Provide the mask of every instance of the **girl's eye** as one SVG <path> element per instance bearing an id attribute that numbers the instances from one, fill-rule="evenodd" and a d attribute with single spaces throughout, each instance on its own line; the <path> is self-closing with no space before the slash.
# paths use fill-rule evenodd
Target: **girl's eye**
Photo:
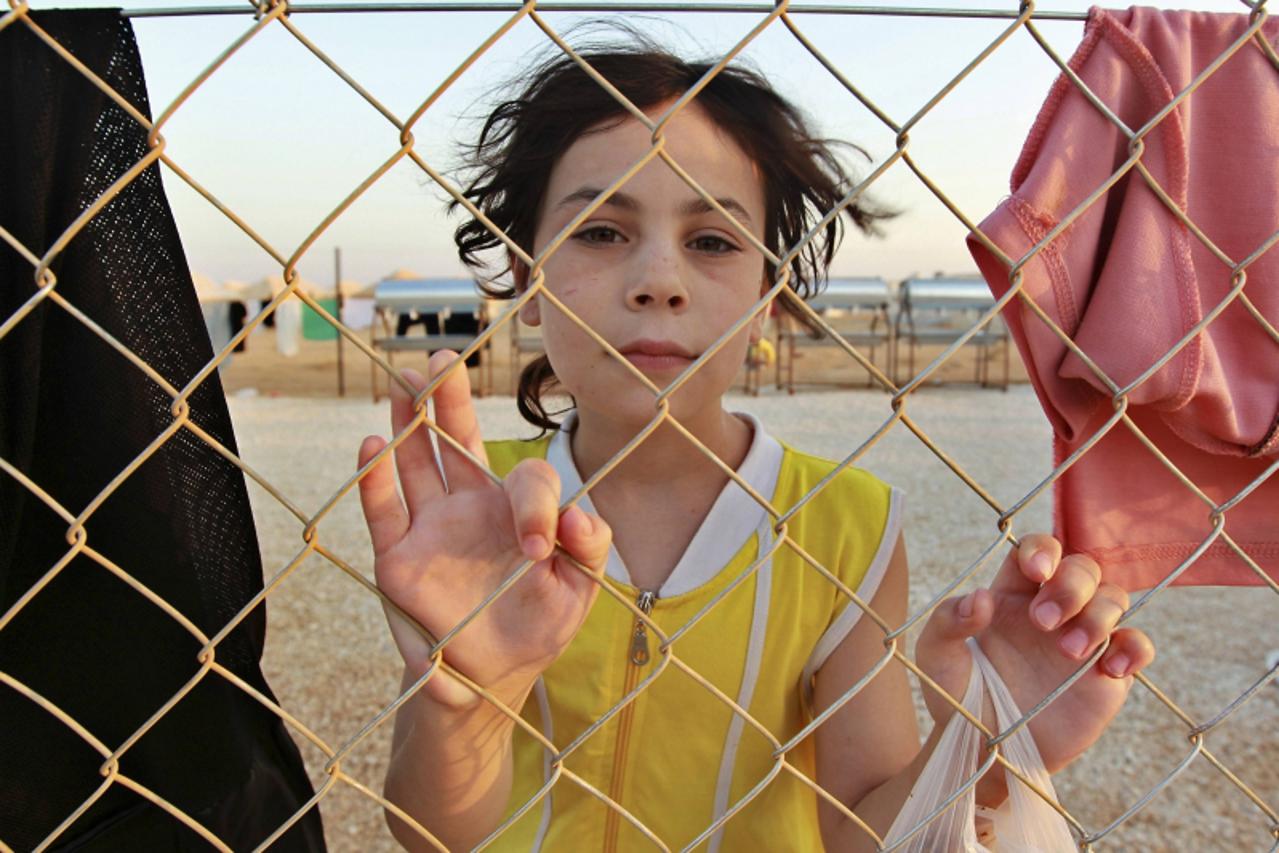
<path id="1" fill-rule="evenodd" d="M 589 244 L 609 244 L 623 241 L 622 235 L 616 229 L 606 226 L 593 226 L 582 230 L 575 235 L 576 239 Z"/>
<path id="2" fill-rule="evenodd" d="M 738 247 L 724 238 L 714 235 L 703 235 L 694 238 L 688 245 L 695 251 L 711 254 L 726 254 L 738 251 Z"/>

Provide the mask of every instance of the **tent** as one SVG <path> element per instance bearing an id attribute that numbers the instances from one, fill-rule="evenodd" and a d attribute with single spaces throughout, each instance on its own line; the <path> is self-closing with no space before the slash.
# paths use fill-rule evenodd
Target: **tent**
<path id="1" fill-rule="evenodd" d="M 216 354 L 226 347 L 234 333 L 231 324 L 231 304 L 238 300 L 234 293 L 208 276 L 192 270 L 191 277 L 214 354 Z M 229 356 L 223 364 L 229 364 Z"/>
<path id="2" fill-rule="evenodd" d="M 406 268 L 399 268 L 384 276 L 382 280 L 413 280 L 423 278 L 418 273 Z"/>
<path id="3" fill-rule="evenodd" d="M 224 284 L 220 284 L 210 277 L 198 272 L 192 271 L 191 276 L 198 300 L 202 305 L 214 303 L 233 301 L 237 298 Z"/>

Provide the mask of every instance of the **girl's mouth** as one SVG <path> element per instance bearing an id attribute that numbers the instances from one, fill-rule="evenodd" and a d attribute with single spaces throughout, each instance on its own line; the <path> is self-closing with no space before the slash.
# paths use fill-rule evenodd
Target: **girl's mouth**
<path id="1" fill-rule="evenodd" d="M 619 350 L 625 358 L 642 371 L 674 371 L 683 370 L 696 359 L 697 355 L 684 347 L 672 341 L 660 341 L 641 339 L 622 346 Z"/>

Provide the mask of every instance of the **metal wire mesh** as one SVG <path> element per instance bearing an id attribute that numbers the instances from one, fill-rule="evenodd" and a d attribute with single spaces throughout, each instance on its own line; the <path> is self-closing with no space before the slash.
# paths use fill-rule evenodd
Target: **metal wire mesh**
<path id="1" fill-rule="evenodd" d="M 56 718 L 102 756 L 100 787 L 39 846 L 44 850 L 112 785 L 126 786 L 165 810 L 220 850 L 228 845 L 159 794 L 120 772 L 120 758 L 204 679 L 224 678 L 276 713 L 291 731 L 324 754 L 324 782 L 303 809 L 316 808 L 341 786 L 398 816 L 438 847 L 438 840 L 380 793 L 378 779 L 358 778 L 346 769 L 349 755 L 445 664 L 439 654 L 478 614 L 531 568 L 527 562 L 448 633 L 434 640 L 435 663 L 427 674 L 340 743 L 325 741 L 303 720 L 263 696 L 217 661 L 218 644 L 305 561 L 318 555 L 396 610 L 374 584 L 326 544 L 323 523 L 374 463 L 354 474 L 314 513 L 307 512 L 237 455 L 225 449 L 192 420 L 188 400 L 241 342 L 287 299 L 299 299 L 395 381 L 412 391 L 381 354 L 299 286 L 298 263 L 334 223 L 399 161 L 408 160 L 482 222 L 530 269 L 529 286 L 462 354 L 468 355 L 502 332 L 523 304 L 536 298 L 562 313 L 646 387 L 653 397 L 653 417 L 643 431 L 563 502 L 576 505 L 647 436 L 665 423 L 679 431 L 766 510 L 773 523 L 776 542 L 690 622 L 671 634 L 605 583 L 600 587 L 657 638 L 657 662 L 650 674 L 572 743 L 554 743 L 478 685 L 453 671 L 547 750 L 553 772 L 538 794 L 496 830 L 490 842 L 557 785 L 579 785 L 662 850 L 668 845 L 630 811 L 566 767 L 565 760 L 668 668 L 684 672 L 772 744 L 774 764 L 768 774 L 688 846 L 696 848 L 781 774 L 789 774 L 882 843 L 860 818 L 791 764 L 787 755 L 892 660 L 902 664 L 932 689 L 941 689 L 916 666 L 902 641 L 939 603 L 989 565 L 1015 539 L 1013 522 L 1111 429 L 1130 430 L 1186 489 L 1203 501 L 1211 531 L 1175 572 L 1132 604 L 1120 623 L 1124 624 L 1216 542 L 1228 546 L 1272 593 L 1279 587 L 1234 539 L 1225 524 L 1229 511 L 1279 469 L 1278 462 L 1230 500 L 1216 503 L 1167 459 L 1127 413 L 1131 395 L 1234 303 L 1244 306 L 1278 348 L 1257 358 L 1279 355 L 1279 332 L 1247 296 L 1247 268 L 1279 241 L 1279 230 L 1243 258 L 1226 255 L 1173 201 L 1142 161 L 1144 139 L 1237 51 L 1253 45 L 1266 52 L 1279 80 L 1279 57 L 1259 33 L 1267 17 L 1264 0 L 1248 5 L 1248 26 L 1233 45 L 1141 128 L 1129 128 L 1091 91 L 1042 36 L 1035 20 L 1062 16 L 1039 12 L 1029 0 L 1008 11 L 879 9 L 835 4 L 809 8 L 781 1 L 768 7 L 755 4 L 495 4 L 417 3 L 397 6 L 419 10 L 504 9 L 509 16 L 407 117 L 397 116 L 308 37 L 290 13 L 307 11 L 306 5 L 277 0 L 251 1 L 246 29 L 151 122 L 40 28 L 24 1 L 10 0 L 0 28 L 26 27 L 148 130 L 149 152 L 81 214 L 43 254 L 37 254 L 0 228 L 0 238 L 30 263 L 32 291 L 22 308 L 0 322 L 1 339 L 46 300 L 74 316 L 153 381 L 171 400 L 172 423 L 84 507 L 64 507 L 14 465 L 0 457 L 0 468 L 65 521 L 68 552 L 0 617 L 0 633 L 76 555 L 88 555 L 163 611 L 197 640 L 199 670 L 135 732 L 120 743 L 104 743 L 55 704 L 3 671 L 0 681 Z M 737 234 L 782 272 L 756 304 L 669 386 L 659 388 L 546 288 L 545 264 L 571 233 L 646 164 L 660 159 L 729 223 L 737 223 L 665 148 L 664 129 L 717 73 L 766 30 L 783 28 L 896 137 L 896 148 L 815 225 L 802 243 L 772 252 L 741 226 Z M 415 148 L 414 132 L 438 98 L 517 24 L 528 20 L 624 105 L 625 110 L 652 133 L 652 147 L 534 257 L 508 238 Z M 284 30 L 384 117 L 399 146 L 295 247 L 274 246 L 170 157 L 165 148 L 164 127 L 229 58 L 269 27 Z M 175 386 L 61 295 L 49 266 L 94 216 L 146 168 L 159 161 L 196 191 L 278 263 L 286 287 L 182 389 Z M 1031 37 L 1081 92 L 1129 141 L 1129 159 L 1023 257 L 1008 257 L 910 154 L 911 131 L 1007 39 Z M 821 229 L 900 161 L 1007 267 L 1011 287 L 971 328 L 900 386 L 789 289 L 789 263 Z M 836 471 L 792 506 L 774 506 L 672 416 L 669 399 L 738 332 L 780 299 L 823 331 L 885 390 L 888 403 L 881 424 L 840 462 Z M 178 610 L 91 547 L 93 514 L 119 486 L 180 431 L 211 445 L 272 497 L 301 524 L 301 543 L 293 559 L 275 571 L 258 595 L 215 635 L 205 635 Z M 1233 287 L 1173 348 L 1132 381 L 1122 385 L 1108 376 L 1022 288 L 1023 270 L 1030 261 L 1130 172 L 1135 172 L 1229 273 Z M 999 501 L 935 440 L 910 412 L 911 397 L 976 334 L 1015 301 L 1037 318 L 1110 390 L 1115 413 L 1094 436 L 1011 506 Z M 790 536 L 789 522 L 838 472 L 862 459 L 885 435 L 905 429 L 991 509 L 992 528 L 984 551 L 902 624 L 888 623 Z M 883 631 L 884 654 L 877 667 L 801 730 L 783 741 L 679 657 L 679 642 L 701 618 L 779 549 L 792 549 Z M 545 14 L 559 9 L 621 11 L 633 8 L 649 11 L 707 10 L 755 15 L 758 21 L 703 79 L 655 121 L 629 102 L 574 51 Z M 1005 29 L 912 115 L 902 121 L 887 114 L 807 37 L 799 12 L 838 14 L 935 14 L 1008 18 Z M 1279 666 L 1271 666 L 1217 714 L 1207 719 L 1189 713 L 1144 674 L 1137 681 L 1185 729 L 1185 757 L 1106 826 L 1087 826 L 1070 813 L 1069 803 L 1055 804 L 1072 827 L 1081 850 L 1094 849 L 1195 763 L 1209 764 L 1249 802 L 1237 819 L 1257 823 L 1279 844 L 1279 810 L 1209 748 L 1210 735 L 1275 679 Z M 416 428 L 428 429 L 442 443 L 471 456 L 431 419 L 426 402 L 448 373 L 417 394 L 415 421 L 377 457 L 383 459 Z M 991 751 L 982 769 L 1004 759 L 998 747 L 1095 663 L 1101 648 L 1076 673 L 1010 728 L 994 733 L 969 716 L 988 735 Z M 245 14 L 241 7 L 149 11 L 145 14 Z M 302 815 L 301 811 L 261 844 L 267 848 Z M 351 4 L 327 11 L 369 11 L 377 4 Z M 945 697 L 959 712 L 968 716 L 955 697 Z"/>

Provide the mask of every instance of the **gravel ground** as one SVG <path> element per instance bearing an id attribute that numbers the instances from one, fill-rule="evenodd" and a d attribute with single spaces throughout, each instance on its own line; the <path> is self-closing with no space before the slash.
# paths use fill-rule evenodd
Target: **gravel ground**
<path id="1" fill-rule="evenodd" d="M 268 641 L 263 667 L 283 706 L 335 749 L 349 743 L 397 693 L 399 664 L 376 599 L 330 562 L 312 553 L 286 576 L 270 596 Z M 1261 590 L 1177 589 L 1153 599 L 1135 621 L 1155 639 L 1160 657 L 1147 671 L 1152 681 L 1197 722 L 1212 718 L 1264 673 L 1266 650 L 1279 648 L 1279 599 Z M 362 435 L 386 431 L 386 407 L 358 401 L 259 397 L 230 399 L 243 457 L 306 515 L 317 513 L 353 472 L 355 452 Z M 907 408 L 917 423 L 1002 505 L 1010 505 L 1033 488 L 1050 471 L 1049 432 L 1030 389 L 1022 385 L 1007 392 L 938 388 L 914 395 Z M 898 424 L 858 463 L 907 492 L 913 608 L 923 605 L 996 537 L 995 514 L 908 431 Z M 1183 723 L 1139 684 L 1123 712 L 1095 749 L 1055 779 L 1063 804 L 1091 831 L 1105 827 L 1137 803 L 1193 752 Z M 1096 846 L 1098 850 L 1199 851 L 1270 850 L 1274 843 L 1265 814 L 1204 755 L 1192 759 L 1171 784 Z M 752 411 L 780 438 L 811 452 L 842 459 L 892 414 L 885 396 L 869 390 L 732 399 L 731 406 Z M 1208 735 L 1205 748 L 1272 808 L 1279 806 L 1279 685 L 1271 683 Z M 320 805 L 332 851 L 394 850 L 377 804 L 347 785 L 336 784 Z M 263 489 L 250 488 L 268 580 L 286 568 L 302 552 L 302 524 Z M 371 553 L 354 493 L 339 499 L 319 524 L 319 542 L 365 577 L 371 577 Z M 340 764 L 344 773 L 379 791 L 391 735 L 389 721 L 352 745 Z M 487 436 L 527 435 L 508 397 L 476 402 Z M 1047 493 L 1017 516 L 1018 532 L 1049 529 L 1050 507 Z M 298 737 L 316 785 L 324 783 L 324 755 Z"/>

